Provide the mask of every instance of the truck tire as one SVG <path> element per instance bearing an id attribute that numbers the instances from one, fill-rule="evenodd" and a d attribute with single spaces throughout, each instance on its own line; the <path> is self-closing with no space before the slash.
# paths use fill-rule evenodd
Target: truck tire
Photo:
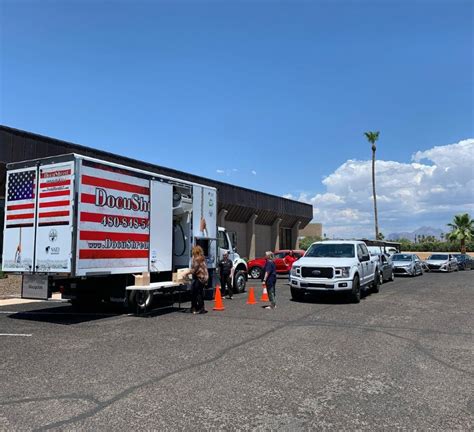
<path id="1" fill-rule="evenodd" d="M 263 270 L 259 267 L 257 266 L 255 266 L 250 269 L 249 274 L 253 279 L 262 279 L 263 274 Z"/>
<path id="2" fill-rule="evenodd" d="M 381 281 L 383 280 L 383 274 L 377 270 L 374 276 L 374 280 L 372 286 L 372 291 L 373 293 L 377 293 L 380 291 L 380 287 L 382 283 Z"/>
<path id="3" fill-rule="evenodd" d="M 241 293 L 245 292 L 246 284 L 246 272 L 242 270 L 240 270 L 235 273 L 234 278 L 233 284 L 234 292 L 237 293 Z"/>
<path id="4" fill-rule="evenodd" d="M 359 276 L 355 274 L 352 284 L 352 290 L 350 294 L 350 300 L 354 303 L 360 303 L 361 293 L 360 283 Z"/>
<path id="5" fill-rule="evenodd" d="M 300 290 L 295 288 L 291 288 L 291 296 L 294 301 L 301 301 L 304 299 L 305 293 Z"/>
<path id="6" fill-rule="evenodd" d="M 131 291 L 129 298 L 129 307 L 132 312 L 137 311 L 144 311 L 151 306 L 153 297 L 152 291 L 133 290 L 135 291 Z"/>

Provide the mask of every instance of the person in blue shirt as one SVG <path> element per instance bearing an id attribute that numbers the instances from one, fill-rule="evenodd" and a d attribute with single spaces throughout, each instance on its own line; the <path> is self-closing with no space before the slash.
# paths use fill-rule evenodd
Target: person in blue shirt
<path id="1" fill-rule="evenodd" d="M 267 250 L 266 255 L 266 263 L 264 269 L 264 276 L 262 284 L 266 284 L 267 289 L 271 305 L 264 308 L 266 309 L 272 309 L 272 310 L 276 308 L 276 293 L 275 289 L 276 281 L 276 266 L 273 260 L 273 253 Z"/>

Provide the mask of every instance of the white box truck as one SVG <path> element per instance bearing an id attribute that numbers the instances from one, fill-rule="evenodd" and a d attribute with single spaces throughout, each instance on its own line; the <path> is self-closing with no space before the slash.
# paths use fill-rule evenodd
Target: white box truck
<path id="1" fill-rule="evenodd" d="M 60 291 L 64 297 L 76 303 L 96 301 L 117 302 L 136 308 L 144 308 L 149 306 L 155 294 L 173 286 L 171 273 L 190 266 L 192 246 L 199 244 L 204 249 L 211 277 L 207 290 L 208 297 L 215 287 L 217 262 L 226 249 L 234 263 L 233 286 L 238 293 L 244 291 L 247 278 L 246 262 L 239 257 L 224 228 L 217 227 L 217 192 L 215 188 L 76 154 L 68 154 L 59 156 L 15 163 L 7 165 L 5 215 L 2 270 L 23 275 L 22 297 L 49 299 L 53 290 Z M 152 284 L 141 292 L 126 289 L 134 284 L 134 275 L 150 272 Z"/>

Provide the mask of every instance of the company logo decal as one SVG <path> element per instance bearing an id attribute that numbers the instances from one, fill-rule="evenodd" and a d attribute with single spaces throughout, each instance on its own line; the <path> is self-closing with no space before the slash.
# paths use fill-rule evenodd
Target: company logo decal
<path id="1" fill-rule="evenodd" d="M 51 242 L 55 242 L 57 240 L 58 234 L 57 230 L 55 229 L 51 229 L 49 233 L 49 238 Z"/>

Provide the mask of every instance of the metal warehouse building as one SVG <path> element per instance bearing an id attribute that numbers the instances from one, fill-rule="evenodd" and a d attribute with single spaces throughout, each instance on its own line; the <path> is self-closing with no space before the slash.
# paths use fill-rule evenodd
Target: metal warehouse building
<path id="1" fill-rule="evenodd" d="M 257 256 L 262 256 L 266 250 L 285 249 L 297 249 L 299 232 L 309 223 L 313 216 L 311 205 L 209 179 L 191 174 L 99 150 L 0 125 L 0 206 L 2 222 L 3 217 L 5 198 L 6 164 L 19 161 L 46 157 L 70 153 L 76 153 L 153 172 L 164 175 L 212 186 L 218 189 L 218 224 L 226 228 L 233 236 L 240 255 L 251 259 Z"/>

